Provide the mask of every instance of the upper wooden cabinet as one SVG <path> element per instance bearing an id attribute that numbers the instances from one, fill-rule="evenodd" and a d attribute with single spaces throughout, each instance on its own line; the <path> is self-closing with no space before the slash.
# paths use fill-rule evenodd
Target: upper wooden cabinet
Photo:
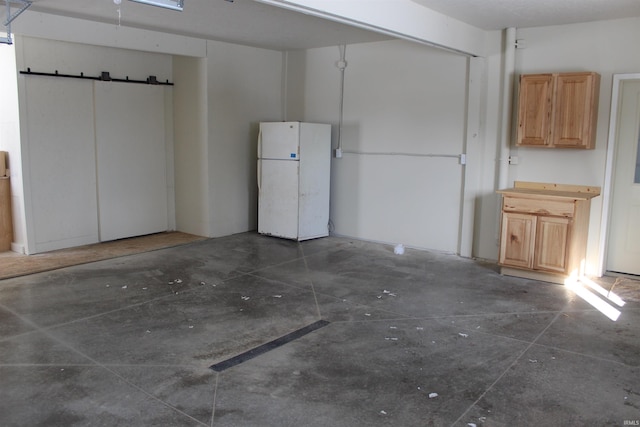
<path id="1" fill-rule="evenodd" d="M 595 142 L 600 76 L 593 72 L 581 72 L 579 73 L 530 74 L 520 76 L 520 85 L 518 107 L 517 146 L 534 146 L 554 148 L 571 148 L 594 149 Z"/>

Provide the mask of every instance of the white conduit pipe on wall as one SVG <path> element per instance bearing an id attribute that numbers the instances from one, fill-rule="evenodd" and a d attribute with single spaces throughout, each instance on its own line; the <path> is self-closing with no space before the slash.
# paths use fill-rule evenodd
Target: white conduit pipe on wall
<path id="1" fill-rule="evenodd" d="M 508 178 L 510 149 L 511 132 L 512 122 L 511 118 L 513 95 L 515 67 L 516 29 L 512 27 L 506 29 L 504 51 L 503 76 L 502 124 L 501 135 L 497 159 L 499 163 L 498 168 L 498 189 L 503 189 L 509 186 Z"/>
<path id="2" fill-rule="evenodd" d="M 338 127 L 336 157 L 339 158 L 342 156 L 342 134 L 343 120 L 344 92 L 345 70 L 347 66 L 346 57 L 346 45 L 340 45 L 339 48 L 340 56 L 340 60 L 336 63 L 336 67 L 340 70 L 340 88 L 339 111 L 339 123 Z"/>

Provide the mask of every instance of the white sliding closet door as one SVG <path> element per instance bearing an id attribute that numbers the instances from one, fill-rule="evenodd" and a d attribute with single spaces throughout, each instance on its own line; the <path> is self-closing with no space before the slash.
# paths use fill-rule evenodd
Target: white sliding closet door
<path id="1" fill-rule="evenodd" d="M 27 223 L 27 253 L 37 253 L 98 242 L 93 102 L 92 104 L 92 81 L 46 77 L 26 77 L 24 81 L 25 97 L 23 101 L 24 112 L 22 116 L 24 132 L 22 152 L 24 162 L 25 208 Z"/>
<path id="2" fill-rule="evenodd" d="M 98 188 L 99 232 L 101 241 L 105 241 L 166 231 L 168 227 L 168 210 L 164 109 L 164 87 L 129 83 L 95 82 L 94 91 Z"/>

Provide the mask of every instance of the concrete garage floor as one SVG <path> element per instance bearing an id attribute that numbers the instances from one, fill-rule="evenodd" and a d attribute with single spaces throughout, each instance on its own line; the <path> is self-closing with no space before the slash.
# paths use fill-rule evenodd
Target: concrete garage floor
<path id="1" fill-rule="evenodd" d="M 0 281 L 0 426 L 469 426 L 628 426 L 640 421 L 640 301 L 630 298 L 623 307 L 611 305 L 621 313 L 615 323 L 566 287 L 499 275 L 495 266 L 436 252 L 411 250 L 396 256 L 390 246 L 334 237 L 298 243 L 247 233 Z M 322 319 L 330 323 L 253 358 L 229 359 Z M 218 362 L 224 365 L 218 373 L 209 367 Z"/>

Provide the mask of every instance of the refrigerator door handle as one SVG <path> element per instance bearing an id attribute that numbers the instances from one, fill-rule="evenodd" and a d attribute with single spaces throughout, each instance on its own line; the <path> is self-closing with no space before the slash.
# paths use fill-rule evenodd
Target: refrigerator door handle
<path id="1" fill-rule="evenodd" d="M 257 179 L 258 189 L 258 193 L 260 193 L 261 189 L 261 173 L 262 165 L 261 167 L 262 160 L 260 159 L 258 159 L 257 164 Z"/>

